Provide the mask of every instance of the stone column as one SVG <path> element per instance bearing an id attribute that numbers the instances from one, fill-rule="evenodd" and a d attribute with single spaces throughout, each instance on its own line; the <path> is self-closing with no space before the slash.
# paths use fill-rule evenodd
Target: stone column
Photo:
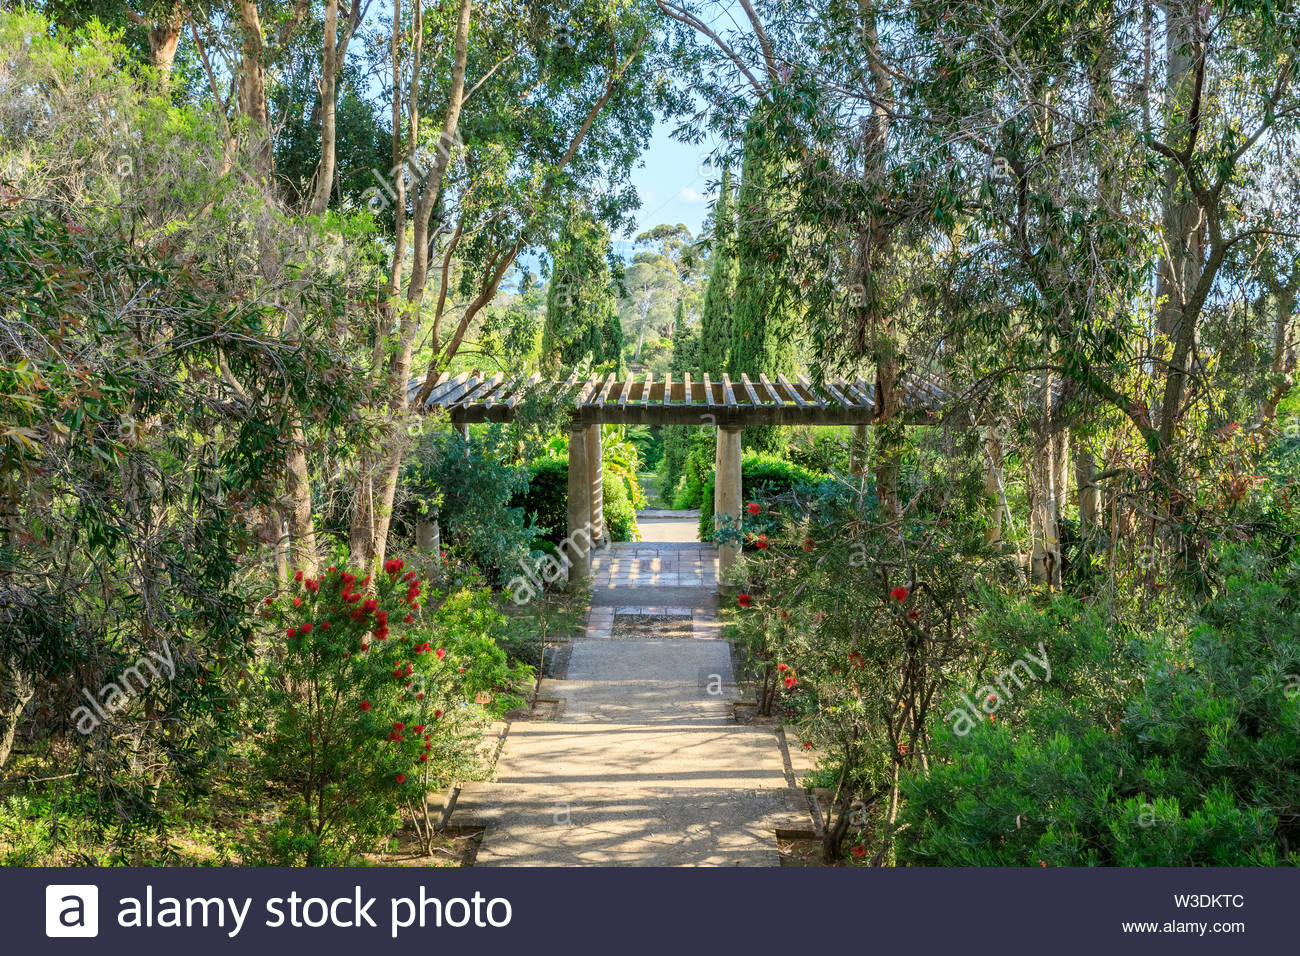
<path id="1" fill-rule="evenodd" d="M 586 584 L 590 580 L 591 567 L 590 496 L 591 484 L 588 460 L 587 440 L 589 431 L 588 426 L 576 424 L 570 428 L 569 441 L 568 490 L 567 512 L 568 516 L 568 535 L 562 547 L 568 566 L 570 590 L 575 590 Z"/>
<path id="2" fill-rule="evenodd" d="M 594 424 L 588 429 L 587 438 L 588 473 L 590 486 L 590 511 L 591 535 L 594 547 L 601 547 L 607 542 L 603 520 L 603 451 L 600 424 Z"/>
<path id="3" fill-rule="evenodd" d="M 726 523 L 730 528 L 738 528 L 741 516 L 742 499 L 741 428 L 719 427 L 717 437 L 717 460 L 715 476 L 715 496 L 714 505 L 715 529 L 719 526 L 723 517 L 730 518 Z M 740 542 L 718 545 L 720 587 L 726 571 L 733 566 L 740 551 Z"/>
<path id="4" fill-rule="evenodd" d="M 416 525 L 416 546 L 418 551 L 437 557 L 441 551 L 440 539 L 439 513 L 437 507 L 431 507 L 428 514 L 419 518 Z"/>

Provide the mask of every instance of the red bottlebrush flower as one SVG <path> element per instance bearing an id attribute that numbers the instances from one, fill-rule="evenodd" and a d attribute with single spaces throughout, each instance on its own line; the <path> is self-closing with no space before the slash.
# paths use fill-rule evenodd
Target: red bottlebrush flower
<path id="1" fill-rule="evenodd" d="M 892 598 L 900 603 L 904 602 L 908 599 L 909 592 L 907 588 L 900 586 L 891 590 L 890 595 Z"/>
<path id="2" fill-rule="evenodd" d="M 297 632 L 295 628 L 289 627 L 286 632 L 286 636 L 289 638 L 293 638 L 297 636 Z"/>
<path id="3" fill-rule="evenodd" d="M 333 574 L 337 572 L 336 566 L 330 565 L 327 570 L 329 574 Z"/>
<path id="4" fill-rule="evenodd" d="M 393 671 L 393 677 L 399 679 L 404 676 L 402 668 L 399 667 Z"/>
<path id="5" fill-rule="evenodd" d="M 412 601 L 409 605 L 413 610 L 419 610 L 420 604 L 417 602 Z"/>
<path id="6" fill-rule="evenodd" d="M 320 626 L 324 630 L 329 630 L 331 625 L 328 621 L 324 621 L 326 622 L 321 622 Z"/>
<path id="7" fill-rule="evenodd" d="M 297 582 L 302 582 L 304 578 L 304 573 L 302 570 L 298 570 L 295 574 L 294 580 Z"/>
<path id="8" fill-rule="evenodd" d="M 440 647 L 436 651 L 436 655 L 437 659 L 441 660 L 445 658 L 446 653 L 445 649 Z"/>
<path id="9" fill-rule="evenodd" d="M 344 598 L 347 602 L 352 603 L 362 600 L 362 595 L 355 593 L 349 593 L 344 595 Z"/>
<path id="10" fill-rule="evenodd" d="M 401 742 L 405 739 L 402 734 L 394 730 L 387 739 L 392 742 Z"/>
<path id="11" fill-rule="evenodd" d="M 750 608 L 752 605 L 752 596 L 743 592 L 738 595 L 737 602 L 739 607 L 744 608 Z"/>
<path id="12" fill-rule="evenodd" d="M 429 737 L 425 737 L 425 745 L 424 749 L 427 751 L 432 751 L 432 744 Z"/>
<path id="13" fill-rule="evenodd" d="M 860 652 L 854 651 L 849 654 L 849 662 L 854 667 L 860 667 L 864 666 L 864 661 Z"/>
<path id="14" fill-rule="evenodd" d="M 915 621 L 919 620 L 921 616 L 921 612 L 917 609 L 913 609 L 908 612 L 908 619 Z"/>
<path id="15" fill-rule="evenodd" d="M 419 734 L 423 733 L 424 727 L 423 725 L 415 725 L 412 729 L 414 733 Z"/>
<path id="16" fill-rule="evenodd" d="M 377 611 L 375 614 L 375 620 L 377 625 L 384 626 L 387 624 L 387 611 Z"/>
<path id="17" fill-rule="evenodd" d="M 789 666 L 783 662 L 778 665 L 778 671 L 783 673 L 789 670 Z"/>
<path id="18" fill-rule="evenodd" d="M 814 546 L 814 542 L 812 538 L 805 538 L 802 545 L 803 550 L 808 551 L 813 550 Z"/>
<path id="19" fill-rule="evenodd" d="M 294 596 L 292 603 L 296 607 L 301 606 L 302 602 L 302 598 Z"/>
<path id="20" fill-rule="evenodd" d="M 414 570 L 410 570 L 403 577 L 404 580 L 408 582 L 412 581 L 416 579 L 418 575 Z"/>
<path id="21" fill-rule="evenodd" d="M 793 674 L 785 678 L 784 683 L 786 689 L 789 690 L 794 688 L 797 684 L 797 678 Z"/>
<path id="22" fill-rule="evenodd" d="M 813 749 L 814 744 L 810 741 L 803 741 L 802 745 L 804 749 L 808 750 Z"/>
<path id="23" fill-rule="evenodd" d="M 435 719 L 442 717 L 442 711 L 439 709 L 435 709 L 434 714 Z"/>
<path id="24" fill-rule="evenodd" d="M 273 605 L 273 598 L 268 596 L 264 599 L 264 603 L 268 606 Z"/>
<path id="25" fill-rule="evenodd" d="M 866 855 L 866 848 L 860 845 L 852 847 L 851 854 L 854 859 L 860 859 Z"/>
<path id="26" fill-rule="evenodd" d="M 346 586 L 351 586 L 356 580 L 356 576 L 346 571 L 340 576 Z"/>
<path id="27" fill-rule="evenodd" d="M 382 627 L 374 630 L 374 637 L 378 640 L 386 640 L 389 634 L 389 629 L 386 627 Z"/>
<path id="28" fill-rule="evenodd" d="M 987 699 L 987 702 L 991 704 L 997 701 L 997 694 L 990 694 Z"/>
<path id="29" fill-rule="evenodd" d="M 373 705 L 368 701 L 362 701 L 359 708 L 363 711 L 369 711 Z"/>
<path id="30" fill-rule="evenodd" d="M 898 746 L 898 753 L 901 755 L 905 755 L 907 752 L 907 745 L 904 743 L 900 743 Z"/>
<path id="31" fill-rule="evenodd" d="M 423 700 L 425 696 L 424 692 L 418 692 L 416 696 L 417 700 Z"/>
<path id="32" fill-rule="evenodd" d="M 766 550 L 769 546 L 769 542 L 766 535 L 762 535 L 755 541 L 755 546 L 762 550 Z"/>
<path id="33" fill-rule="evenodd" d="M 421 762 L 427 762 L 428 758 L 428 754 L 423 752 L 420 756 Z"/>
<path id="34" fill-rule="evenodd" d="M 403 618 L 403 623 L 413 623 L 414 619 L 414 615 L 408 614 Z"/>
<path id="35" fill-rule="evenodd" d="M 403 722 L 395 722 L 394 725 L 395 730 L 404 730 L 406 726 Z"/>
<path id="36" fill-rule="evenodd" d="M 370 648 L 369 644 L 364 644 L 364 642 L 361 646 L 361 652 L 368 652 Z"/>
<path id="37" fill-rule="evenodd" d="M 366 600 L 362 606 L 364 611 L 369 612 L 373 612 L 377 610 L 377 600 L 373 598 Z"/>
<path id="38" fill-rule="evenodd" d="M 364 587 L 368 586 L 371 580 L 370 575 L 360 581 L 360 586 L 364 588 Z"/>
<path id="39" fill-rule="evenodd" d="M 756 502 L 749 502 L 746 511 L 751 515 L 756 515 L 760 513 L 762 507 Z"/>
<path id="40" fill-rule="evenodd" d="M 1040 866 L 1041 867 L 1046 868 L 1047 866 L 1046 862 L 1040 859 L 1038 862 Z"/>
<path id="41" fill-rule="evenodd" d="M 396 775 L 396 782 L 399 784 L 403 784 L 406 779 L 405 774 L 399 772 Z"/>
<path id="42" fill-rule="evenodd" d="M 302 624 L 300 631 L 301 634 L 310 634 L 313 629 L 313 625 L 309 622 Z"/>
<path id="43" fill-rule="evenodd" d="M 353 610 L 350 615 L 353 620 L 359 621 L 365 618 L 366 615 L 363 609 L 358 608 Z"/>

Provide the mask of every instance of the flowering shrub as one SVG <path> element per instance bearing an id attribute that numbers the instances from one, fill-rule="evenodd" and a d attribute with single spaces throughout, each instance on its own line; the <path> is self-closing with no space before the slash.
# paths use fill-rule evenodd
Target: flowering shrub
<path id="1" fill-rule="evenodd" d="M 399 559 L 391 559 L 374 581 L 331 566 L 318 580 L 298 573 L 288 596 L 266 599 L 266 617 L 277 625 L 280 645 L 268 658 L 266 701 L 269 723 L 263 761 L 268 778 L 292 792 L 289 818 L 280 822 L 272 836 L 275 856 L 320 865 L 345 860 L 392 832 L 399 803 L 409 794 L 423 802 L 423 768 L 431 759 L 453 667 L 446 650 L 431 639 L 417 636 L 423 584 Z"/>

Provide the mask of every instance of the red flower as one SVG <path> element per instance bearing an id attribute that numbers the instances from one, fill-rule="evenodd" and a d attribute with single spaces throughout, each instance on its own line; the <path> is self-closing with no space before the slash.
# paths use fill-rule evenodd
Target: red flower
<path id="1" fill-rule="evenodd" d="M 783 673 L 789 670 L 788 664 L 783 663 L 778 664 L 778 671 Z"/>
<path id="2" fill-rule="evenodd" d="M 387 622 L 387 611 L 377 611 L 375 614 L 375 620 L 377 625 L 382 626 L 386 626 Z"/>
<path id="3" fill-rule="evenodd" d="M 295 574 L 294 580 L 297 582 L 302 582 L 304 577 L 304 573 L 302 570 L 298 570 Z"/>
<path id="4" fill-rule="evenodd" d="M 405 563 L 400 559 L 391 559 L 385 562 L 384 567 L 385 572 L 391 575 L 399 574 Z"/>
<path id="5" fill-rule="evenodd" d="M 809 551 L 813 550 L 814 546 L 814 542 L 812 538 L 805 538 L 802 546 L 804 551 Z"/>
<path id="6" fill-rule="evenodd" d="M 762 507 L 756 502 L 750 502 L 747 506 L 747 512 L 751 515 L 756 515 L 760 513 Z"/>
<path id="7" fill-rule="evenodd" d="M 293 638 L 297 636 L 297 632 L 295 628 L 291 627 L 287 629 L 286 634 L 288 638 Z"/>
<path id="8" fill-rule="evenodd" d="M 446 653 L 445 649 L 440 647 L 435 651 L 437 659 L 441 660 L 445 658 Z"/>
<path id="9" fill-rule="evenodd" d="M 867 854 L 866 848 L 860 845 L 852 847 L 851 854 L 854 859 L 860 859 Z"/>
<path id="10" fill-rule="evenodd" d="M 854 651 L 849 654 L 849 661 L 853 667 L 860 667 L 864 666 L 864 661 L 860 652 Z"/>
<path id="11" fill-rule="evenodd" d="M 808 750 L 813 749 L 814 744 L 810 741 L 804 741 L 802 744 L 803 748 Z"/>
<path id="12" fill-rule="evenodd" d="M 423 725 L 415 725 L 412 729 L 414 733 L 419 734 L 423 733 L 424 728 Z"/>
<path id="13" fill-rule="evenodd" d="M 273 604 L 273 598 L 268 596 L 264 599 L 264 603 L 269 606 Z"/>
<path id="14" fill-rule="evenodd" d="M 327 621 L 321 623 L 321 628 L 325 630 L 330 629 L 331 624 Z"/>
<path id="15" fill-rule="evenodd" d="M 368 652 L 371 647 L 367 644 L 362 643 L 361 648 L 361 652 Z"/>
<path id="16" fill-rule="evenodd" d="M 359 708 L 363 711 L 369 711 L 373 705 L 368 701 L 362 701 Z"/>
<path id="17" fill-rule="evenodd" d="M 428 753 L 421 753 L 420 758 L 421 762 L 427 762 L 428 758 Z"/>
<path id="18" fill-rule="evenodd" d="M 905 755 L 907 752 L 907 745 L 904 743 L 900 743 L 898 746 L 898 753 L 901 755 Z"/>
<path id="19" fill-rule="evenodd" d="M 786 677 L 784 683 L 786 689 L 789 690 L 795 687 L 797 683 L 797 678 L 793 675 Z"/>
<path id="20" fill-rule="evenodd" d="M 404 730 L 406 726 L 403 722 L 395 722 L 394 725 L 395 730 Z"/>
<path id="21" fill-rule="evenodd" d="M 345 571 L 341 577 L 345 585 L 349 586 L 357 580 L 354 575 Z"/>
<path id="22" fill-rule="evenodd" d="M 372 598 L 371 599 L 367 599 L 363 605 L 363 609 L 367 612 L 374 612 L 377 608 L 377 603 L 376 599 Z"/>
<path id="23" fill-rule="evenodd" d="M 403 577 L 403 579 L 409 582 L 415 580 L 418 575 L 414 570 L 407 572 Z"/>
<path id="24" fill-rule="evenodd" d="M 424 692 L 418 692 L 416 696 L 418 700 L 423 700 L 425 695 Z"/>
<path id="25" fill-rule="evenodd" d="M 393 676 L 400 679 L 404 676 L 402 668 L 398 668 L 393 671 Z"/>
<path id="26" fill-rule="evenodd" d="M 920 611 L 917 609 L 913 609 L 908 612 L 908 619 L 915 621 L 920 619 L 921 615 Z"/>
<path id="27" fill-rule="evenodd" d="M 909 593 L 908 588 L 900 586 L 891 590 L 890 595 L 892 598 L 901 603 L 907 600 Z"/>
<path id="28" fill-rule="evenodd" d="M 442 715 L 442 711 L 439 709 L 435 709 L 434 713 L 434 717 L 439 719 Z"/>
<path id="29" fill-rule="evenodd" d="M 403 622 L 408 624 L 414 622 L 414 615 L 408 614 L 403 618 Z"/>
<path id="30" fill-rule="evenodd" d="M 398 784 L 402 784 L 405 782 L 406 778 L 403 773 L 400 772 L 396 774 L 396 781 Z"/>
<path id="31" fill-rule="evenodd" d="M 309 622 L 302 624 L 300 629 L 300 633 L 305 634 L 310 634 L 314 626 Z"/>
<path id="32" fill-rule="evenodd" d="M 419 602 L 410 602 L 410 607 L 415 610 L 418 610 L 420 607 Z"/>
<path id="33" fill-rule="evenodd" d="M 301 606 L 302 602 L 302 598 L 294 596 L 292 604 L 296 607 Z"/>
<path id="34" fill-rule="evenodd" d="M 747 593 L 739 593 L 737 600 L 739 607 L 744 608 L 750 608 L 752 605 L 752 597 Z"/>
<path id="35" fill-rule="evenodd" d="M 360 581 L 360 586 L 364 588 L 369 584 L 371 579 L 369 575 Z"/>
<path id="36" fill-rule="evenodd" d="M 362 609 L 358 608 L 353 610 L 350 615 L 353 620 L 359 621 L 365 618 L 367 613 Z"/>
<path id="37" fill-rule="evenodd" d="M 766 535 L 760 535 L 754 545 L 761 550 L 765 550 L 770 546 Z"/>

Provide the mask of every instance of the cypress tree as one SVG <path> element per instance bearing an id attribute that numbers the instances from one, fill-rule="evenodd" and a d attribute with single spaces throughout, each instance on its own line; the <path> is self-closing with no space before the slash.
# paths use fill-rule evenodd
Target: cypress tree
<path id="1" fill-rule="evenodd" d="M 609 266 L 610 236 L 607 227 L 584 210 L 575 208 L 571 212 L 551 249 L 553 269 L 547 296 L 547 306 L 541 346 L 541 368 L 547 375 L 575 367 L 588 358 L 596 366 L 603 366 L 612 372 L 621 365 L 622 331 L 618 318 L 611 271 Z"/>
<path id="2" fill-rule="evenodd" d="M 765 138 L 767 127 L 760 112 L 755 114 L 746 126 L 736 234 L 736 255 L 738 267 L 727 370 L 736 379 L 743 373 L 755 378 L 760 372 L 773 378 L 778 374 L 792 374 L 796 371 L 795 334 L 796 325 L 786 289 L 778 272 L 788 257 L 779 157 L 775 154 L 775 144 Z M 745 429 L 745 443 L 750 447 L 776 452 L 782 444 L 778 427 L 762 426 Z"/>
<path id="3" fill-rule="evenodd" d="M 735 248 L 736 232 L 734 201 L 730 164 L 724 167 L 718 200 L 713 215 L 712 263 L 704 301 L 699 338 L 699 355 L 695 368 L 716 378 L 727 366 L 731 342 L 731 328 L 738 267 Z"/>

